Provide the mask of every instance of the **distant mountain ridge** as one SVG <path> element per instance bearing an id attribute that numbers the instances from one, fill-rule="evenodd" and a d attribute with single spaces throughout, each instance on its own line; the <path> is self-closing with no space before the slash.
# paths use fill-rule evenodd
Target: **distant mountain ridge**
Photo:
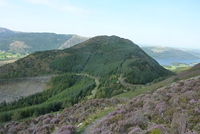
<path id="1" fill-rule="evenodd" d="M 15 32 L 5 28 L 1 28 L 0 26 L 0 34 L 4 35 L 8 35 L 16 33 Z"/>
<path id="2" fill-rule="evenodd" d="M 79 36 L 77 35 L 69 34 L 65 34 L 45 33 L 34 33 L 14 32 L 14 31 L 4 28 L 0 28 L 0 50 L 2 51 L 16 53 L 23 53 L 21 54 L 27 53 L 29 54 L 37 51 L 41 51 L 57 49 L 63 49 L 67 47 L 75 45 L 84 41 L 88 39 L 88 38 Z"/>
<path id="3" fill-rule="evenodd" d="M 187 52 L 200 58 L 200 49 L 182 49 L 182 51 L 186 51 Z"/>
<path id="4" fill-rule="evenodd" d="M 184 51 L 180 49 L 173 48 L 167 47 L 155 47 L 151 46 L 153 47 L 142 47 L 143 50 L 152 57 L 156 59 L 199 59 L 199 57 L 186 51 Z"/>

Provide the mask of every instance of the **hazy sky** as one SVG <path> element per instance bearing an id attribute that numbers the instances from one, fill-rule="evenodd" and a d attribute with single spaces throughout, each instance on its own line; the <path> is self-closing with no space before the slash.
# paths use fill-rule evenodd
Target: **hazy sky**
<path id="1" fill-rule="evenodd" d="M 15 31 L 32 32 L 51 32 L 65 34 L 77 34 L 81 36 L 91 37 L 99 35 L 115 35 L 132 40 L 135 43 L 139 45 L 150 45 L 189 48 L 200 48 L 200 0 L 0 0 L 0 27 L 4 27 Z"/>

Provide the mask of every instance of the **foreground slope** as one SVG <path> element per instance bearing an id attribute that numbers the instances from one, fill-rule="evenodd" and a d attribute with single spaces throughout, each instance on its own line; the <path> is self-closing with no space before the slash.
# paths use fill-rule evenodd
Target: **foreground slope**
<path id="1" fill-rule="evenodd" d="M 109 114 L 106 119 L 101 122 L 93 131 L 94 134 L 107 133 L 140 133 L 154 132 L 168 134 L 196 134 L 200 133 L 199 114 L 200 116 L 200 93 L 199 88 L 200 84 L 200 80 L 199 76 L 194 78 L 180 81 L 171 85 L 161 88 L 153 92 L 138 96 L 128 103 L 115 111 Z"/>
<path id="2" fill-rule="evenodd" d="M 146 134 L 151 133 L 162 134 L 199 134 L 200 132 L 199 115 L 200 117 L 200 92 L 199 88 L 200 84 L 200 77 L 198 76 L 186 80 L 182 80 L 154 91 L 143 94 L 136 97 L 129 101 L 121 99 L 102 99 L 87 101 L 77 104 L 69 108 L 64 109 L 60 114 L 56 114 L 52 115 L 48 114 L 37 118 L 28 120 L 20 123 L 18 122 L 12 122 L 0 127 L 1 132 L 8 133 L 15 132 L 22 133 L 37 133 L 35 134 L 44 133 L 44 134 L 51 133 L 79 133 L 89 124 L 90 129 L 85 129 L 88 130 L 83 132 L 94 134 L 122 133 L 129 134 Z M 90 127 L 90 122 L 92 125 L 96 118 L 104 116 L 96 122 L 94 124 L 95 126 Z"/>

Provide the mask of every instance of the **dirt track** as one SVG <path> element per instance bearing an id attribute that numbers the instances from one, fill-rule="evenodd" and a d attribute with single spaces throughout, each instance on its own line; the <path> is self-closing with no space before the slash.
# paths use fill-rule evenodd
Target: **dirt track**
<path id="1" fill-rule="evenodd" d="M 104 116 L 102 117 L 97 119 L 86 127 L 86 129 L 80 134 L 92 134 L 92 132 L 98 124 L 100 124 L 105 118 L 106 120 L 106 116 Z"/>

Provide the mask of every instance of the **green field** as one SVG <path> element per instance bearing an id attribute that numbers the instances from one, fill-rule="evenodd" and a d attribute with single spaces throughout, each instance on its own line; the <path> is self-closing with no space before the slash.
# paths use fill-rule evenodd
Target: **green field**
<path id="1" fill-rule="evenodd" d="M 27 55 L 24 55 L 17 53 L 1 52 L 0 53 L 0 61 L 4 60 L 2 61 L 14 59 L 18 59 L 23 57 Z"/>
<path id="2" fill-rule="evenodd" d="M 28 55 L 28 54 L 13 53 L 7 52 L 1 52 L 0 50 L 0 66 L 3 66 L 4 64 L 11 63 L 15 62 L 15 61 L 24 57 Z"/>
<path id="3" fill-rule="evenodd" d="M 162 66 L 168 70 L 173 71 L 171 72 L 176 72 L 177 73 L 188 69 L 192 67 L 191 65 L 183 63 L 175 63 L 171 65 L 163 65 L 165 66 Z M 194 65 L 195 65 L 195 64 L 194 63 Z"/>

